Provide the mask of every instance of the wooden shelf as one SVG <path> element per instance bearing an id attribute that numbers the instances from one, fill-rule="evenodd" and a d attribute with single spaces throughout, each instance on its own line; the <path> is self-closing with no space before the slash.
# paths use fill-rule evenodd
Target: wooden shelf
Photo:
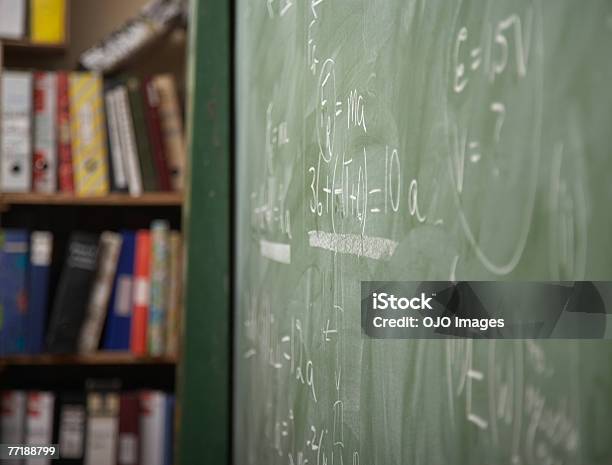
<path id="1" fill-rule="evenodd" d="M 131 365 L 176 365 L 176 357 L 167 356 L 155 357 L 146 356 L 140 357 L 130 353 L 110 352 L 99 352 L 94 354 L 84 355 L 53 355 L 49 354 L 37 355 L 20 355 L 0 357 L 0 366 L 48 366 L 59 365 L 92 366 Z"/>
<path id="2" fill-rule="evenodd" d="M 0 41 L 5 50 L 9 52 L 14 51 L 47 54 L 58 54 L 66 52 L 67 47 L 65 43 L 57 44 L 34 43 L 26 39 L 21 40 L 7 39 L 0 39 Z"/>
<path id="3" fill-rule="evenodd" d="M 183 202 L 183 194 L 172 192 L 160 192 L 158 193 L 146 193 L 140 196 L 136 197 L 125 194 L 111 194 L 99 197 L 77 197 L 73 195 L 61 194 L 14 193 L 16 194 L 6 193 L 0 194 L 0 206 L 21 205 L 53 205 L 76 206 L 93 206 L 91 205 L 103 206 L 181 206 Z"/>

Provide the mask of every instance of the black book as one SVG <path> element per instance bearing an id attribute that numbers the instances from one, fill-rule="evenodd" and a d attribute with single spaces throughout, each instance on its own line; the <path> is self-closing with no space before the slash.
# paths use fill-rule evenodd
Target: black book
<path id="1" fill-rule="evenodd" d="M 98 235 L 77 232 L 71 235 L 68 246 L 68 251 L 55 296 L 47 338 L 47 346 L 49 351 L 53 353 L 73 353 L 77 351 L 80 332 L 85 316 L 89 297 L 96 273 L 98 249 Z"/>
<path id="2" fill-rule="evenodd" d="M 56 411 L 54 429 L 54 438 L 53 443 L 59 445 L 60 453 L 61 458 L 53 462 L 54 465 L 79 465 L 84 464 L 86 431 L 86 397 L 84 392 L 67 392 L 59 395 L 56 405 Z"/>

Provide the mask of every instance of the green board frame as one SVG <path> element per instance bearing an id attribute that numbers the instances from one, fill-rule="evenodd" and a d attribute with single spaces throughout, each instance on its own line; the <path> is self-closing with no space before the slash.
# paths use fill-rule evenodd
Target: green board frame
<path id="1" fill-rule="evenodd" d="M 209 463 L 220 464 L 231 462 L 231 269 L 232 125 L 231 121 L 232 87 L 232 0 L 191 0 L 188 92 L 187 96 L 188 108 L 189 176 L 184 219 L 187 249 L 186 272 L 185 316 L 183 323 L 183 356 L 179 371 L 179 384 L 178 397 L 180 408 L 176 452 L 177 464 L 189 465 Z"/>

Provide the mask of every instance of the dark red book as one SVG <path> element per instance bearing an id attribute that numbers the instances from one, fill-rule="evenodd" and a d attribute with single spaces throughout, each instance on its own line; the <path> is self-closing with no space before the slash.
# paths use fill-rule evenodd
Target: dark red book
<path id="1" fill-rule="evenodd" d="M 57 112 L 58 146 L 58 168 L 59 188 L 60 192 L 69 193 L 74 193 L 74 178 L 72 158 L 70 127 L 70 109 L 69 86 L 69 73 L 60 71 L 57 75 L 57 80 L 58 90 L 57 94 L 58 98 Z"/>
<path id="2" fill-rule="evenodd" d="M 164 147 L 159 111 L 160 100 L 156 88 L 152 83 L 152 79 L 148 78 L 143 81 L 143 87 L 145 110 L 145 116 L 150 142 L 152 152 L 156 170 L 158 185 L 163 191 L 167 191 L 171 190 L 170 175 Z"/>
<path id="3" fill-rule="evenodd" d="M 134 393 L 123 393 L 120 397 L 119 426 L 117 465 L 139 465 L 140 435 L 139 427 L 140 415 L 140 402 L 138 394 Z"/>

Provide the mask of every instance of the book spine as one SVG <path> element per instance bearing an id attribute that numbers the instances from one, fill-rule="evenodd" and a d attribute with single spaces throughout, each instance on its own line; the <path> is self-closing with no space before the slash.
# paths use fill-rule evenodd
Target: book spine
<path id="1" fill-rule="evenodd" d="M 169 254 L 169 225 L 167 221 L 157 220 L 152 223 L 151 230 L 151 295 L 150 300 L 148 333 L 149 351 L 151 355 L 158 356 L 164 354 L 165 350 L 165 322 L 167 310 L 167 296 L 168 276 Z"/>
<path id="2" fill-rule="evenodd" d="M 140 412 L 139 399 L 136 394 L 130 394 L 126 393 L 121 395 L 120 402 L 120 413 L 119 428 L 118 451 L 117 465 L 139 465 L 139 421 Z"/>
<path id="3" fill-rule="evenodd" d="M 25 25 L 26 7 L 25 0 L 0 0 L 0 37 L 10 39 L 21 39 L 25 37 Z"/>
<path id="4" fill-rule="evenodd" d="M 153 84 L 151 79 L 145 79 L 143 86 L 143 98 L 145 109 L 145 116 L 148 128 L 149 137 L 156 171 L 158 184 L 161 190 L 166 191 L 171 191 L 170 178 L 166 157 L 164 150 L 159 113 L 159 96 L 156 88 Z"/>
<path id="5" fill-rule="evenodd" d="M 0 415 L 0 444 L 23 444 L 25 437 L 26 411 L 26 403 L 27 397 L 25 391 L 17 391 L 4 391 L 0 394 L 1 398 Z M 6 460 L 2 462 L 8 465 L 19 465 L 22 460 Z"/>
<path id="6" fill-rule="evenodd" d="M 31 141 L 32 131 L 32 74 L 28 72 L 22 72 L 4 71 L 1 76 L 1 84 L 0 101 L 2 108 L 0 122 L 1 126 L 0 137 L 0 152 L 1 156 L 0 171 L 0 184 L 3 192 L 29 192 L 32 184 L 32 145 Z"/>
<path id="7" fill-rule="evenodd" d="M 57 93 L 58 101 L 57 107 L 58 147 L 58 161 L 59 165 L 58 169 L 59 187 L 60 191 L 66 193 L 74 193 L 74 178 L 72 154 L 71 136 L 70 100 L 69 93 L 69 74 L 65 72 L 59 72 L 57 76 L 57 83 L 58 89 Z"/>
<path id="8" fill-rule="evenodd" d="M 60 278 L 55 297 L 47 338 L 47 345 L 50 352 L 59 353 L 74 353 L 78 347 L 78 340 L 88 301 L 96 268 L 98 249 L 98 241 L 96 236 L 83 233 L 73 233 L 69 241 L 67 257 Z"/>
<path id="9" fill-rule="evenodd" d="M 172 395 L 165 395 L 165 411 L 164 434 L 164 465 L 172 465 L 174 456 L 173 437 L 174 439 L 174 421 L 175 401 L 175 397 Z"/>
<path id="10" fill-rule="evenodd" d="M 33 177 L 33 191 L 43 193 L 53 193 L 57 191 L 57 178 L 56 174 L 57 164 L 56 124 L 57 106 L 57 78 L 55 73 L 37 72 L 34 76 L 34 144 Z"/>
<path id="11" fill-rule="evenodd" d="M 174 77 L 171 75 L 161 75 L 154 78 L 153 82 L 158 92 L 160 103 L 160 122 L 163 138 L 167 164 L 168 164 L 171 184 L 174 190 L 178 191 L 183 190 L 184 186 L 186 155 L 185 133 L 184 133 L 178 96 Z"/>
<path id="12" fill-rule="evenodd" d="M 128 187 L 131 196 L 138 196 L 142 194 L 143 190 L 142 174 L 141 173 L 132 117 L 130 110 L 128 93 L 126 86 L 118 86 L 113 97 L 117 105 L 118 111 L 118 119 L 120 131 L 119 134 L 123 155 L 124 153 Z"/>
<path id="13" fill-rule="evenodd" d="M 60 395 L 59 402 L 59 414 L 56 418 L 54 430 L 54 443 L 59 445 L 61 464 L 82 464 L 84 456 L 86 423 L 86 414 L 85 395 L 80 393 L 65 393 Z"/>
<path id="14" fill-rule="evenodd" d="M 28 393 L 27 404 L 26 444 L 32 446 L 36 445 L 41 446 L 52 444 L 53 432 L 54 405 L 55 399 L 54 393 L 48 392 L 37 391 Z M 35 459 L 28 459 L 24 460 L 24 465 L 50 465 L 52 460 L 44 458 L 37 458 Z"/>
<path id="15" fill-rule="evenodd" d="M 117 441 L 119 429 L 119 395 L 116 393 L 101 393 L 93 392 L 88 394 L 87 403 L 88 418 L 87 421 L 87 428 L 86 451 L 84 465 L 115 465 L 117 456 Z"/>
<path id="16" fill-rule="evenodd" d="M 117 264 L 121 246 L 121 235 L 107 231 L 102 233 L 100 240 L 100 251 L 96 276 L 87 307 L 86 318 L 82 326 L 79 343 L 79 353 L 90 353 L 96 351 L 99 347 L 101 335 L 105 319 L 112 287 L 113 280 L 117 269 Z"/>
<path id="17" fill-rule="evenodd" d="M 71 73 L 70 77 L 71 129 L 72 151 L 75 175 L 75 191 L 78 196 L 100 196 L 107 195 L 109 191 L 109 186 L 105 128 L 104 119 L 101 78 L 97 75 L 86 73 Z"/>
<path id="18" fill-rule="evenodd" d="M 141 437 L 141 463 L 149 465 L 163 465 L 164 461 L 165 411 L 165 397 L 164 393 L 156 391 L 143 391 L 141 394 L 141 421 L 140 425 Z"/>
<path id="19" fill-rule="evenodd" d="M 127 181 L 124 166 L 124 156 L 122 151 L 119 133 L 119 126 L 117 102 L 114 98 L 114 94 L 115 90 L 111 88 L 105 92 L 105 96 L 107 123 L 110 145 L 110 151 L 112 163 L 113 181 L 115 190 L 123 190 L 127 189 Z"/>
<path id="20" fill-rule="evenodd" d="M 7 229 L 1 232 L 2 260 L 0 264 L 0 300 L 3 313 L 3 331 L 4 353 L 9 354 L 25 353 L 25 345 L 27 322 L 27 285 L 26 281 L 28 260 L 29 236 L 27 231 Z"/>
<path id="21" fill-rule="evenodd" d="M 130 78 L 127 82 L 130 106 L 132 117 L 135 136 L 143 183 L 145 191 L 156 191 L 158 188 L 156 180 L 155 169 L 151 151 L 144 113 L 144 105 L 142 95 L 141 84 L 139 78 Z"/>
<path id="22" fill-rule="evenodd" d="M 166 353 L 169 355 L 177 355 L 179 350 L 180 317 L 182 312 L 182 243 L 181 234 L 175 230 L 170 233 L 169 247 L 170 251 L 169 266 L 168 301 L 168 309 L 166 321 Z"/>
<path id="23" fill-rule="evenodd" d="M 133 299 L 133 310 L 131 332 L 131 351 L 136 355 L 143 355 L 147 353 L 148 314 L 150 293 L 150 269 L 151 239 L 149 230 L 141 230 L 137 232 L 136 243 Z"/>
<path id="24" fill-rule="evenodd" d="M 130 351 L 130 330 L 132 315 L 132 297 L 134 266 L 135 246 L 135 234 L 132 232 L 122 232 L 122 245 L 117 267 L 117 271 L 113 286 L 113 290 L 110 301 L 111 302 L 103 346 L 104 350 L 119 350 Z"/>
<path id="25" fill-rule="evenodd" d="M 52 233 L 39 231 L 31 233 L 30 276 L 29 280 L 27 329 L 26 346 L 26 351 L 31 354 L 43 353 L 44 339 L 44 333 L 47 316 L 48 297 L 49 287 L 49 272 L 52 258 L 53 238 Z"/>
<path id="26" fill-rule="evenodd" d="M 33 43 L 60 44 L 64 42 L 65 38 L 65 16 L 66 9 L 65 0 L 30 0 L 30 39 Z"/>

